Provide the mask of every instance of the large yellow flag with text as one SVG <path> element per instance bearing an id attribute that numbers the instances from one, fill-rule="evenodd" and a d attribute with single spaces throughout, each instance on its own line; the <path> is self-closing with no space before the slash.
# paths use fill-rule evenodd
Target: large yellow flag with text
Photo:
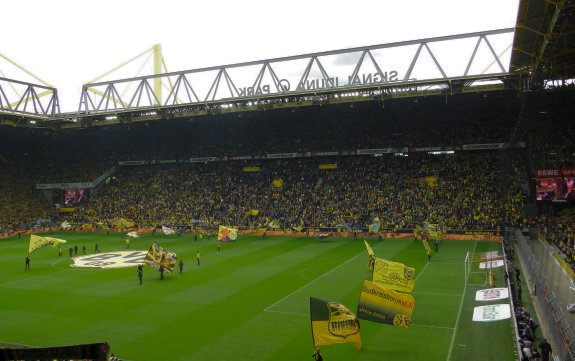
<path id="1" fill-rule="evenodd" d="M 50 237 L 43 237 L 35 235 L 31 235 L 30 238 L 29 249 L 29 253 L 30 253 L 37 249 L 48 246 L 56 247 L 57 245 L 62 243 L 66 243 L 66 240 L 59 239 Z"/>
<path id="2" fill-rule="evenodd" d="M 376 257 L 373 275 L 373 282 L 385 288 L 392 289 L 404 292 L 411 292 L 415 285 L 414 278 L 415 269 L 404 265 L 400 263 L 394 262 Z"/>
<path id="3" fill-rule="evenodd" d="M 408 328 L 410 324 L 414 306 L 414 297 L 410 294 L 405 294 L 389 289 L 384 288 L 370 281 L 364 280 L 358 304 L 357 318 L 387 324 L 389 324 L 404 328 Z"/>
<path id="4" fill-rule="evenodd" d="M 168 251 L 154 242 L 145 257 L 144 262 L 149 265 L 158 270 L 162 265 L 164 269 L 168 273 L 172 272 L 174 267 L 176 263 L 177 257 L 176 253 Z"/>
<path id="5" fill-rule="evenodd" d="M 348 308 L 341 304 L 316 298 L 310 297 L 310 313 L 312 328 L 313 341 L 315 346 L 328 345 L 338 343 L 353 343 L 357 350 L 361 350 L 362 346 L 359 320 Z"/>

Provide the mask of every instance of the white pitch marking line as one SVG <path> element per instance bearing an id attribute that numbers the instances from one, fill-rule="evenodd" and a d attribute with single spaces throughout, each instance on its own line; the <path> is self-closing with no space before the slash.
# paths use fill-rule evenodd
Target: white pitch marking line
<path id="1" fill-rule="evenodd" d="M 308 283 L 299 288 L 282 298 L 271 305 L 264 309 L 264 312 L 269 312 L 268 310 L 277 304 L 288 298 L 292 295 L 298 292 L 308 286 L 312 284 L 321 279 L 332 272 L 336 270 L 357 257 L 365 254 L 365 251 L 363 251 L 354 256 L 327 272 Z"/>
<path id="2" fill-rule="evenodd" d="M 459 297 L 463 295 L 461 294 L 444 294 L 434 293 L 416 292 L 412 292 L 412 294 L 421 295 L 427 295 L 438 296 L 442 296 Z"/>
<path id="3" fill-rule="evenodd" d="M 454 328 L 452 327 L 439 326 L 429 325 L 421 324 L 411 323 L 410 326 L 414 326 L 430 328 L 443 329 L 454 330 Z"/>
<path id="4" fill-rule="evenodd" d="M 269 310 L 265 310 L 265 312 L 276 313 L 287 314 L 294 315 L 309 316 L 309 313 L 303 313 L 291 312 L 281 311 Z"/>
<path id="5" fill-rule="evenodd" d="M 453 349 L 453 347 L 457 331 L 457 328 L 460 320 L 462 307 L 463 307 L 464 300 L 467 286 L 467 281 L 464 277 L 464 288 L 459 307 L 458 314 L 455 325 L 454 330 L 450 344 L 447 360 L 448 361 L 450 361 Z M 476 245 L 477 245 L 477 241 L 475 241 L 473 251 L 473 253 L 475 253 Z"/>

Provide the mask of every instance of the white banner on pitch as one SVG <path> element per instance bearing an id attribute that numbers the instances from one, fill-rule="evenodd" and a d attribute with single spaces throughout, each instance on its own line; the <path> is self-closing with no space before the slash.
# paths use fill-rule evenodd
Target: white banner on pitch
<path id="1" fill-rule="evenodd" d="M 509 297 L 509 293 L 507 288 L 490 288 L 492 289 L 477 290 L 475 300 L 478 301 L 492 301 L 506 299 Z"/>
<path id="2" fill-rule="evenodd" d="M 100 253 L 84 256 L 74 257 L 72 267 L 93 268 L 115 268 L 134 267 L 143 263 L 147 253 L 147 251 L 121 251 L 119 252 Z"/>
<path id="3" fill-rule="evenodd" d="M 486 322 L 501 320 L 510 319 L 511 315 L 511 309 L 509 304 L 496 304 L 494 305 L 490 305 L 475 307 L 473 314 L 473 321 Z"/>

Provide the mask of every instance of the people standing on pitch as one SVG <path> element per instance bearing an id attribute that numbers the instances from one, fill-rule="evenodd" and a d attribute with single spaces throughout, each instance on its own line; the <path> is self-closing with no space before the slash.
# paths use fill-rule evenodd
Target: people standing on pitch
<path id="1" fill-rule="evenodd" d="M 426 250 L 428 264 L 431 260 L 431 252 L 430 250 Z"/>
<path id="2" fill-rule="evenodd" d="M 26 256 L 25 261 L 25 269 L 30 269 L 30 260 L 29 256 Z"/>
<path id="3" fill-rule="evenodd" d="M 76 257 L 78 254 L 78 246 L 76 245 L 74 245 L 74 253 Z"/>
<path id="4" fill-rule="evenodd" d="M 69 257 L 72 257 L 73 255 L 74 248 L 71 246 L 69 248 Z"/>
<path id="5" fill-rule="evenodd" d="M 139 281 L 140 285 L 142 285 L 143 279 L 143 269 L 142 265 L 138 265 L 137 274 Z"/>
<path id="6" fill-rule="evenodd" d="M 183 272 L 184 263 L 182 259 L 180 259 L 179 262 L 179 269 L 181 275 Z"/>
<path id="7" fill-rule="evenodd" d="M 312 356 L 314 360 L 315 361 L 323 361 L 323 357 L 321 353 L 319 348 L 316 347 L 313 352 Z"/>
<path id="8" fill-rule="evenodd" d="M 435 252 L 438 253 L 439 251 L 439 240 L 436 239 L 434 242 L 435 248 Z"/>
<path id="9" fill-rule="evenodd" d="M 85 255 L 86 255 L 86 247 L 84 244 L 82 247 L 82 254 Z"/>
<path id="10" fill-rule="evenodd" d="M 100 253 L 100 251 L 97 242 L 95 245 L 95 249 L 94 253 Z"/>
<path id="11" fill-rule="evenodd" d="M 200 264 L 200 253 L 198 250 L 196 254 L 197 263 L 198 267 Z"/>
<path id="12" fill-rule="evenodd" d="M 126 249 L 129 249 L 130 247 L 130 239 L 128 238 L 125 239 Z"/>
<path id="13" fill-rule="evenodd" d="M 58 246 L 58 256 L 62 256 L 62 250 L 60 246 Z"/>
<path id="14" fill-rule="evenodd" d="M 163 280 L 164 278 L 164 269 L 163 265 L 160 265 L 159 269 L 160 275 L 160 279 Z"/>
<path id="15" fill-rule="evenodd" d="M 217 245 L 217 253 L 219 254 L 221 250 L 221 244 L 218 240 Z"/>
<path id="16" fill-rule="evenodd" d="M 198 242 L 198 234 L 196 234 L 198 233 L 194 234 L 194 242 Z"/>

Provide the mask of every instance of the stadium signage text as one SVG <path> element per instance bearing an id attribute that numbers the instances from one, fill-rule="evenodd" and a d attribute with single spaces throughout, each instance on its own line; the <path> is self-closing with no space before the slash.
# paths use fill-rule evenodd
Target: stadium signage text
<path id="1" fill-rule="evenodd" d="M 300 81 L 295 90 L 296 91 L 306 91 L 324 89 L 329 89 L 342 87 L 370 85 L 373 84 L 381 84 L 399 81 L 398 73 L 395 69 L 388 72 L 356 74 L 356 76 L 347 76 L 347 82 L 341 81 L 339 77 L 330 77 L 318 79 L 308 79 Z M 291 92 L 291 85 L 288 79 L 281 79 L 273 86 L 268 84 L 248 87 L 241 87 L 237 89 L 239 98 Z M 272 93 L 272 89 L 278 90 Z"/>
<path id="2" fill-rule="evenodd" d="M 201 163 L 227 161 L 240 160 L 275 159 L 322 157 L 354 155 L 376 155 L 412 152 L 447 151 L 456 151 L 463 150 L 461 146 L 447 146 L 445 147 L 412 147 L 365 149 L 331 151 L 309 152 L 273 153 L 253 155 L 208 157 L 189 158 L 183 159 L 178 159 L 176 163 Z M 149 165 L 152 164 L 163 164 L 162 160 L 119 161 L 118 164 L 122 166 Z M 473 147 L 473 144 L 464 150 L 488 150 L 492 148 Z M 514 144 L 513 148 L 523 148 L 525 143 L 522 142 Z M 489 235 L 495 235 L 495 231 L 490 231 Z M 47 185 L 51 187 L 56 185 Z M 480 233 L 472 233 L 475 234 L 482 234 Z"/>
<path id="3" fill-rule="evenodd" d="M 550 178 L 567 177 L 571 177 L 575 176 L 575 168 L 563 168 L 559 169 L 537 169 L 535 172 L 535 177 L 538 178 Z"/>

